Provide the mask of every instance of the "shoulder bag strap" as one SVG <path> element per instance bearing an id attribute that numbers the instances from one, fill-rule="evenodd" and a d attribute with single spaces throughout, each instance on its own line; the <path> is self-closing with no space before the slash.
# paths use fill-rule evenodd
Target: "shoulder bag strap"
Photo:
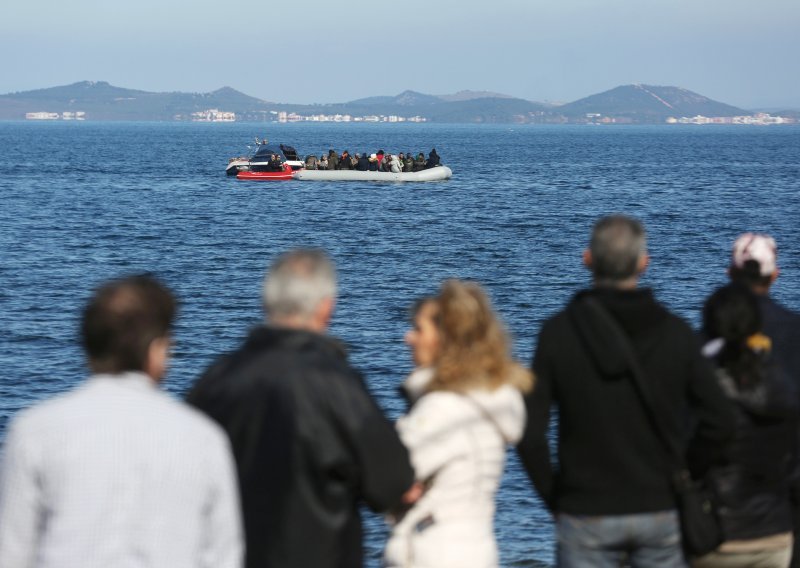
<path id="1" fill-rule="evenodd" d="M 669 434 L 662 408 L 651 389 L 629 339 L 620 326 L 600 302 L 590 296 L 586 296 L 578 300 L 580 308 L 601 324 L 602 330 L 623 355 L 627 363 L 632 379 L 656 433 L 670 457 L 675 469 L 672 473 L 673 482 L 686 481 L 687 473 L 683 453 L 675 439 Z M 581 336 L 591 332 L 586 326 L 585 320 L 579 316 L 572 318 Z"/>

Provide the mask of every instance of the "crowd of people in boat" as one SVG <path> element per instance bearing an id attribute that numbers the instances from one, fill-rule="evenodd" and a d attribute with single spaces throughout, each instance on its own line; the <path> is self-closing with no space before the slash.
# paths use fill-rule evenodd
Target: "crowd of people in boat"
<path id="1" fill-rule="evenodd" d="M 311 170 L 346 170 L 391 172 L 395 173 L 408 172 L 416 172 L 435 167 L 441 165 L 440 158 L 434 147 L 426 158 L 423 152 L 419 152 L 415 157 L 411 152 L 394 154 L 387 153 L 382 149 L 373 154 L 361 153 L 350 154 L 346 149 L 340 155 L 333 149 L 329 150 L 328 154 L 319 156 L 310 155 L 305 158 L 305 168 Z"/>
<path id="2" fill-rule="evenodd" d="M 391 528 L 382 566 L 394 568 L 496 568 L 500 561 L 494 534 L 495 500 L 509 446 L 515 446 L 523 466 L 554 522 L 557 565 L 564 567 L 785 567 L 799 562 L 800 476 L 798 421 L 800 414 L 800 317 L 770 298 L 778 273 L 776 240 L 765 234 L 743 233 L 733 244 L 726 282 L 705 300 L 700 334 L 656 300 L 653 291 L 638 284 L 650 261 L 643 224 L 627 216 L 613 215 L 596 221 L 581 258 L 593 281 L 542 325 L 530 367 L 513 361 L 509 336 L 479 283 L 446 279 L 435 294 L 421 299 L 412 308 L 412 325 L 405 337 L 415 368 L 402 384 L 407 410 L 394 425 L 385 417 L 340 343 L 327 333 L 337 301 L 336 268 L 327 254 L 314 248 L 282 253 L 270 266 L 262 287 L 264 319 L 234 351 L 221 355 L 194 381 L 183 404 L 158 388 L 168 366 L 177 304 L 173 292 L 149 274 L 109 282 L 94 292 L 82 314 L 79 336 L 93 374 L 82 386 L 19 413 L 9 423 L 0 470 L 0 567 L 149 566 L 155 568 L 360 568 L 364 560 L 359 504 L 385 514 Z M 715 496 L 718 529 L 701 548 L 690 548 L 683 498 L 689 474 Z M 509 505 L 520 520 L 515 535 L 539 550 L 544 526 L 528 500 Z M 684 273 L 676 272 L 670 287 L 686 286 Z M 535 281 L 526 294 L 536 297 Z"/>

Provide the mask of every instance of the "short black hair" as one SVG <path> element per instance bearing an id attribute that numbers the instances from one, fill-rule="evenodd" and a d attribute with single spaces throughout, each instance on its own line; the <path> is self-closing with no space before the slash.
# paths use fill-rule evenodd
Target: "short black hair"
<path id="1" fill-rule="evenodd" d="M 83 311 L 81 326 L 81 342 L 89 360 L 92 371 L 98 373 L 121 373 L 127 371 L 142 371 L 145 367 L 149 347 L 153 340 L 169 336 L 177 309 L 175 297 L 167 287 L 151 275 L 137 275 L 114 280 L 101 285 L 94 293 Z"/>
<path id="2" fill-rule="evenodd" d="M 772 275 L 762 276 L 759 261 L 750 259 L 746 261 L 742 267 L 731 265 L 729 269 L 729 275 L 734 282 L 749 286 L 766 286 L 770 284 L 772 280 Z"/>

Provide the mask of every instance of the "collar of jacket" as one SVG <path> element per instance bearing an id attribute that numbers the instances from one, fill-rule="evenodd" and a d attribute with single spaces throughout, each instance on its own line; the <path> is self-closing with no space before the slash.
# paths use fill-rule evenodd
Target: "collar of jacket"
<path id="1" fill-rule="evenodd" d="M 573 302 L 587 295 L 591 295 L 605 307 L 628 335 L 633 337 L 660 324 L 668 315 L 666 309 L 657 302 L 651 289 L 647 288 L 638 288 L 630 290 L 623 290 L 606 287 L 597 287 L 581 291 L 574 297 Z"/>
<path id="2" fill-rule="evenodd" d="M 127 371 L 116 374 L 106 373 L 98 373 L 90 376 L 88 380 L 88 384 L 105 384 L 128 389 L 149 391 L 147 390 L 159 390 L 159 383 L 148 375 L 140 371 Z"/>
<path id="3" fill-rule="evenodd" d="M 246 341 L 245 348 L 253 348 L 262 349 L 266 347 L 284 350 L 300 351 L 305 350 L 320 350 L 325 351 L 336 357 L 347 358 L 347 350 L 342 342 L 330 336 L 306 330 L 268 325 L 261 325 L 252 329 Z"/>
<path id="4" fill-rule="evenodd" d="M 617 379 L 628 375 L 629 363 L 623 347 L 615 334 L 609 333 L 606 323 L 583 304 L 582 298 L 590 297 L 602 305 L 619 326 L 632 343 L 660 326 L 669 313 L 655 301 L 651 290 L 647 289 L 621 290 L 609 288 L 596 288 L 579 292 L 566 309 L 576 325 L 583 344 L 602 376 L 609 379 Z"/>

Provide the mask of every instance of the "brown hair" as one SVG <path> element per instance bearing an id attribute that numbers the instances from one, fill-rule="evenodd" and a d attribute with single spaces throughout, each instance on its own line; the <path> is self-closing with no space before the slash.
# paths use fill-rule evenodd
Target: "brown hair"
<path id="1" fill-rule="evenodd" d="M 176 301 L 171 291 L 152 276 L 142 275 L 111 281 L 97 289 L 84 310 L 81 325 L 81 343 L 88 357 L 91 369 L 96 373 L 119 373 L 127 371 L 143 371 L 145 366 L 149 347 L 153 340 L 168 336 L 176 313 Z"/>
<path id="2" fill-rule="evenodd" d="M 455 390 L 460 391 L 476 388 L 493 390 L 507 383 L 526 393 L 533 387 L 533 374 L 511 359 L 509 340 L 503 326 L 492 309 L 490 302 L 482 288 L 477 283 L 448 280 L 443 283 L 439 294 L 435 299 L 439 309 L 438 324 L 441 337 L 441 351 L 436 363 L 435 374 L 430 385 L 430 390 Z"/>

